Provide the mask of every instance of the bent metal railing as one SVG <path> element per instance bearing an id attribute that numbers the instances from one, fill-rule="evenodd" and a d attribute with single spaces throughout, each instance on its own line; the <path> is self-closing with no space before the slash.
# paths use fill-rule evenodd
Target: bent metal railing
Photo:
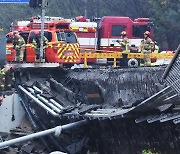
<path id="1" fill-rule="evenodd" d="M 169 85 L 180 97 L 180 60 L 179 56 L 180 52 L 180 44 L 174 55 L 171 61 L 165 71 L 162 77 L 162 81 L 163 79 L 167 85 Z"/>

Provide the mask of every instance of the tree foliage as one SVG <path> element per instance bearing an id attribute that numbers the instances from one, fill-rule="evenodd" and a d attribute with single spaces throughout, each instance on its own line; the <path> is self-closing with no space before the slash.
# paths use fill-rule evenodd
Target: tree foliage
<path id="1" fill-rule="evenodd" d="M 180 33 L 180 0 L 148 0 L 148 7 L 145 7 L 145 10 L 147 10 L 147 15 L 152 19 L 155 24 L 155 36 L 158 41 L 159 42 L 160 42 L 162 47 L 171 49 L 175 49 L 178 45 L 180 42 L 180 35 L 176 35 Z"/>
<path id="2" fill-rule="evenodd" d="M 89 0 L 49 0 L 49 4 L 46 10 L 46 15 L 51 16 L 60 16 L 66 18 L 73 18 L 80 15 L 85 15 L 89 18 L 107 16 L 128 16 L 134 19 L 140 17 L 149 17 L 154 22 L 155 26 L 154 25 L 155 31 L 155 38 L 160 45 L 162 49 L 176 49 L 180 41 L 180 35 L 176 35 L 180 33 L 180 0 L 93 0 L 87 1 Z M 25 20 L 32 17 L 36 15 L 40 15 L 40 9 L 35 9 L 31 8 L 26 4 L 0 4 L 0 8 L 1 16 L 0 18 L 1 22 L 1 26 L 8 32 L 10 24 L 14 20 Z"/>

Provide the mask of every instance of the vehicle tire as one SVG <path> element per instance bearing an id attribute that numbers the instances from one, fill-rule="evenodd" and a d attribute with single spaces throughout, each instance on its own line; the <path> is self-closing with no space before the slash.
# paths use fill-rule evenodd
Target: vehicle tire
<path id="1" fill-rule="evenodd" d="M 128 67 L 138 67 L 139 65 L 139 63 L 137 59 L 130 59 L 128 62 Z"/>

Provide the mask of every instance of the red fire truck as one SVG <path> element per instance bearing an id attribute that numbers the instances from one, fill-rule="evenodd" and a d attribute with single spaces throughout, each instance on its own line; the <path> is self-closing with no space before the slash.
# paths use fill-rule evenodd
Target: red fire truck
<path id="1" fill-rule="evenodd" d="M 80 44 L 80 48 L 93 49 L 97 49 L 101 51 L 101 52 L 110 51 L 117 51 L 121 52 L 122 50 L 120 45 L 117 41 L 117 40 L 121 40 L 121 36 L 120 35 L 122 31 L 126 31 L 128 39 L 129 39 L 130 49 L 133 52 L 137 52 L 139 46 L 144 36 L 144 31 L 149 31 L 151 39 L 153 39 L 152 28 L 152 23 L 149 18 L 138 18 L 133 21 L 128 17 L 114 16 L 105 16 L 100 20 L 98 24 L 96 23 L 98 22 L 90 22 L 84 18 L 85 17 L 80 16 L 77 21 L 71 22 L 71 27 L 76 33 L 78 37 Z M 96 59 L 87 59 L 89 63 L 90 62 L 96 62 Z M 103 63 L 107 63 L 106 59 Z M 88 51 L 92 51 L 90 50 L 85 50 Z"/>
<path id="2" fill-rule="evenodd" d="M 30 30 L 28 26 L 30 23 L 30 21 L 15 21 L 13 22 L 12 22 L 10 27 L 10 31 L 29 31 Z"/>
<path id="3" fill-rule="evenodd" d="M 90 49 L 96 49 L 97 45 L 97 23 L 95 22 L 71 22 L 70 26 L 75 33 L 76 31 L 76 34 L 78 38 L 80 45 L 81 48 Z"/>
<path id="4" fill-rule="evenodd" d="M 133 21 L 128 17 L 122 17 L 110 16 L 106 16 L 102 18 L 99 24 L 98 35 L 98 47 L 99 49 L 116 50 L 120 50 L 116 48 L 120 45 L 115 41 L 118 39 L 120 39 L 120 34 L 122 31 L 126 31 L 127 35 L 128 39 L 129 37 L 130 46 L 132 45 L 139 46 L 144 36 L 144 32 L 147 31 L 151 32 L 150 33 L 150 36 L 153 40 L 152 27 L 152 23 L 151 23 L 149 18 L 138 18 Z"/>
<path id="5" fill-rule="evenodd" d="M 49 42 L 45 49 L 45 58 L 47 62 L 52 62 L 67 63 L 79 63 L 80 59 L 79 58 L 79 43 L 77 42 L 77 38 L 74 32 L 69 28 L 70 23 L 64 20 L 52 20 L 54 21 L 46 22 L 44 25 L 44 34 L 46 38 L 47 38 Z M 35 48 L 32 44 L 33 39 L 35 36 L 40 34 L 41 24 L 40 22 L 35 22 L 31 21 L 28 25 L 29 30 L 28 35 L 26 47 L 26 56 L 25 61 L 28 62 L 35 62 L 36 60 Z M 12 48 L 12 44 L 6 47 L 8 52 L 9 50 L 9 54 L 7 54 L 7 60 L 10 61 L 15 61 L 15 52 Z M 22 36 L 23 36 L 24 32 L 26 32 L 27 31 L 23 31 L 18 33 Z"/>
<path id="6" fill-rule="evenodd" d="M 138 18 L 133 21 L 128 17 L 114 16 L 104 16 L 100 21 L 98 26 L 96 22 L 89 22 L 85 19 L 84 22 L 80 22 L 76 21 L 77 22 L 72 22 L 70 26 L 76 33 L 79 39 L 80 45 L 83 49 L 84 47 L 91 48 L 96 48 L 103 50 L 107 50 L 120 51 L 120 45 L 116 41 L 121 39 L 120 34 L 122 31 L 126 31 L 130 42 L 130 46 L 132 45 L 139 46 L 144 35 L 143 35 L 145 31 L 150 31 L 150 35 L 151 39 L 153 39 L 152 28 L 152 23 L 149 18 Z"/>
<path id="7" fill-rule="evenodd" d="M 93 52 L 97 49 L 103 51 L 117 51 L 121 52 L 121 48 L 117 40 L 121 40 L 120 34 L 122 31 L 126 31 L 130 42 L 130 46 L 137 47 L 139 46 L 142 39 L 143 39 L 143 35 L 145 31 L 150 31 L 150 36 L 153 40 L 152 29 L 152 24 L 148 18 L 139 18 L 132 21 L 129 17 L 111 16 L 106 16 L 101 19 L 99 23 L 95 22 L 91 22 L 83 17 L 79 18 L 75 18 L 78 20 L 68 19 L 64 19 L 60 17 L 46 17 L 45 24 L 45 35 L 48 39 L 50 43 L 45 50 L 45 57 L 48 62 L 71 63 L 76 63 L 80 62 L 79 57 L 79 52 L 84 52 L 84 51 Z M 34 50 L 31 43 L 33 38 L 38 31 L 39 34 L 41 25 L 40 24 L 41 21 L 40 18 L 34 18 L 28 25 L 29 31 L 25 31 L 29 34 L 28 35 L 26 52 L 26 62 L 35 62 L 36 56 Z M 7 56 L 9 61 L 14 61 L 13 52 L 9 52 L 11 53 Z M 87 58 L 87 62 L 96 62 L 96 58 Z M 79 50 L 79 45 L 77 41 L 76 36 L 73 32 L 76 32 L 80 45 L 80 51 Z M 24 37 L 25 30 L 19 33 Z M 11 51 L 10 49 L 6 51 Z M 83 59 L 80 60 L 83 62 Z"/>
<path id="8" fill-rule="evenodd" d="M 9 32 L 6 36 L 7 40 L 6 49 L 6 57 L 7 61 L 15 61 L 15 50 L 13 48 L 13 37 L 12 39 L 13 33 L 14 31 L 19 32 L 24 39 L 27 44 L 27 41 L 30 29 L 28 26 L 30 22 L 31 21 L 15 21 L 13 22 L 12 22 L 10 26 L 10 31 L 12 32 Z"/>

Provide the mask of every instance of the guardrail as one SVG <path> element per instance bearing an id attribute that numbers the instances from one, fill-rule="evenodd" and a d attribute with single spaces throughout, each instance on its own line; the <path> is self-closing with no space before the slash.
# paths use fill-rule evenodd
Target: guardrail
<path id="1" fill-rule="evenodd" d="M 148 54 L 144 53 L 134 53 L 122 52 L 112 51 L 98 50 L 94 50 L 94 51 L 89 49 L 87 50 L 83 50 L 85 51 L 80 53 L 80 58 L 84 59 L 84 67 L 86 68 L 88 67 L 87 60 L 88 59 L 95 59 L 93 58 L 99 59 L 112 58 L 113 60 L 113 67 L 116 67 L 117 59 L 121 59 L 124 58 L 124 55 L 128 55 L 126 57 L 130 59 L 134 58 L 135 59 L 142 59 Z M 174 54 L 175 53 L 152 53 L 147 55 L 150 56 L 151 59 L 172 59 L 172 58 Z"/>

